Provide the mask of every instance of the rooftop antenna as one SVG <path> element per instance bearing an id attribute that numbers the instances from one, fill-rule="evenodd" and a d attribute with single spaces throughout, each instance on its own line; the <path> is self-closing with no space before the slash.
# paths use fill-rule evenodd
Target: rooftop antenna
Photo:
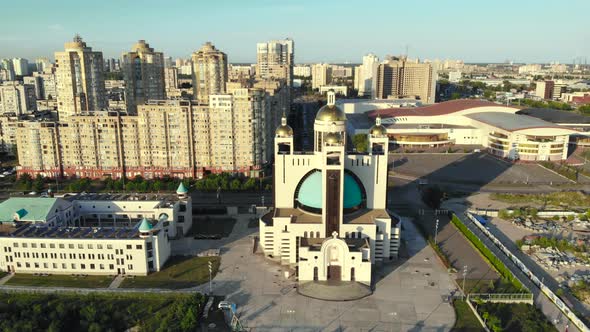
<path id="1" fill-rule="evenodd" d="M 82 38 L 78 33 L 74 36 L 73 41 L 76 42 L 82 42 Z"/>

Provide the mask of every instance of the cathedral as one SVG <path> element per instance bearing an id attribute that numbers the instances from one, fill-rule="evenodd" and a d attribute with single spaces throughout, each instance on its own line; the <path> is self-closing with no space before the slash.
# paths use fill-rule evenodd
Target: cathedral
<path id="1" fill-rule="evenodd" d="M 400 223 L 398 218 L 386 209 L 388 170 L 388 138 L 379 118 L 368 134 L 368 153 L 351 152 L 347 148 L 346 125 L 346 115 L 335 103 L 335 94 L 329 91 L 327 104 L 318 111 L 314 124 L 314 151 L 294 151 L 293 130 L 287 123 L 284 115 L 275 135 L 274 192 L 274 208 L 260 219 L 260 246 L 265 256 L 295 270 L 299 283 L 334 281 L 357 282 L 371 287 L 373 266 L 397 259 L 400 240 Z"/>

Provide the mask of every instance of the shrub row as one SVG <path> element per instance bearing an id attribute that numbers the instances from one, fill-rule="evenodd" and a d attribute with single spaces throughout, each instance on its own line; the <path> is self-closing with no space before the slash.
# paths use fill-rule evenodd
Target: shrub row
<path id="1" fill-rule="evenodd" d="M 520 282 L 504 264 L 501 260 L 497 257 L 485 246 L 481 240 L 466 227 L 456 215 L 453 215 L 451 221 L 476 248 L 480 251 L 481 255 L 485 257 L 489 262 L 500 274 L 503 278 L 511 282 L 516 288 L 520 289 L 524 288 Z"/>

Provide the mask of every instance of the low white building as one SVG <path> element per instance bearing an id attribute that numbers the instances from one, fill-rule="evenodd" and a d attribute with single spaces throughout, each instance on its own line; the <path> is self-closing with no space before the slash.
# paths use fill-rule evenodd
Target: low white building
<path id="1" fill-rule="evenodd" d="M 366 133 L 374 118 L 381 117 L 381 121 L 386 128 L 390 143 L 396 146 L 411 148 L 425 148 L 456 145 L 480 145 L 493 155 L 513 160 L 536 161 L 548 160 L 555 161 L 567 159 L 570 135 L 585 134 L 570 127 L 563 126 L 534 117 L 517 113 L 521 109 L 479 100 L 456 100 L 421 107 L 382 109 L 372 111 L 360 116 L 367 116 L 370 121 L 353 121 L 357 126 L 351 130 L 355 133 Z"/>
<path id="2" fill-rule="evenodd" d="M 320 86 L 319 89 L 320 94 L 325 94 L 330 91 L 334 91 L 337 95 L 346 96 L 347 96 L 348 92 L 348 90 L 347 86 L 325 85 L 327 86 Z"/>
<path id="3" fill-rule="evenodd" d="M 315 282 L 353 282 L 369 286 L 373 283 L 372 268 L 374 264 L 381 264 L 397 259 L 400 237 L 400 225 L 399 218 L 386 209 L 386 195 L 388 175 L 387 140 L 384 127 L 379 124 L 371 128 L 369 136 L 369 153 L 355 153 L 346 151 L 346 114 L 335 105 L 335 94 L 329 91 L 327 105 L 321 108 L 316 115 L 314 126 L 314 152 L 293 151 L 293 130 L 288 126 L 284 117 L 280 126 L 276 129 L 275 144 L 274 184 L 274 209 L 260 219 L 260 246 L 265 255 L 295 270 L 300 283 Z"/>
<path id="4" fill-rule="evenodd" d="M 190 229 L 192 222 L 191 199 L 185 187 L 181 183 L 175 195 L 156 195 L 152 194 L 138 195 L 80 194 L 63 198 L 32 198 L 10 199 L 0 205 L 0 215 L 3 226 L 0 232 L 0 246 L 5 254 L 0 256 L 0 270 L 10 272 L 23 273 L 111 275 L 119 274 L 146 275 L 153 271 L 159 271 L 165 264 L 171 253 L 171 240 L 180 237 Z M 14 209 L 14 216 L 10 215 Z"/>

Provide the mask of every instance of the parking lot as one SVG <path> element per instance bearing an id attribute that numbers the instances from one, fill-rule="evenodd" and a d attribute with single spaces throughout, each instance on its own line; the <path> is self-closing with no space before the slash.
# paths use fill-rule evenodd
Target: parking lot
<path id="1" fill-rule="evenodd" d="M 485 153 L 461 154 L 393 154 L 389 156 L 390 162 L 393 162 L 395 172 L 406 175 L 426 178 L 433 181 L 454 182 L 482 185 L 491 184 L 523 184 L 527 183 L 544 184 L 551 184 L 572 183 L 569 180 L 536 164 L 512 164 L 490 156 Z"/>

